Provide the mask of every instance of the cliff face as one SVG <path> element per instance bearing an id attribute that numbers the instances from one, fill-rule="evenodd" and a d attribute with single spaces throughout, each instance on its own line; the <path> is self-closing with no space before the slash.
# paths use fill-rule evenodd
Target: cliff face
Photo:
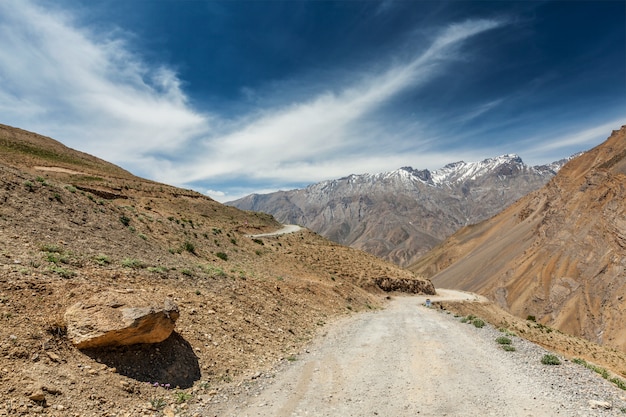
<path id="1" fill-rule="evenodd" d="M 626 313 L 626 126 L 615 132 L 602 144 L 566 164 L 546 186 L 526 196 L 496 216 L 482 223 L 462 229 L 411 266 L 412 270 L 431 277 L 436 286 L 474 291 L 485 295 L 518 316 L 534 315 L 541 322 L 572 334 L 626 350 L 626 331 L 623 326 Z"/>

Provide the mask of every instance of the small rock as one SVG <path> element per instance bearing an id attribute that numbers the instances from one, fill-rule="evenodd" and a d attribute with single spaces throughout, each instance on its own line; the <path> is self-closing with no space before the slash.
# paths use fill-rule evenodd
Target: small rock
<path id="1" fill-rule="evenodd" d="M 45 393 L 39 389 L 28 396 L 28 398 L 32 401 L 37 402 L 41 402 L 45 401 Z"/>
<path id="2" fill-rule="evenodd" d="M 47 356 L 54 362 L 60 362 L 61 359 L 60 356 L 53 352 L 46 352 Z"/>
<path id="3" fill-rule="evenodd" d="M 604 401 L 593 400 L 589 400 L 589 405 L 590 405 L 592 409 L 600 409 L 598 408 L 606 409 L 608 410 L 612 408 L 612 404 L 608 402 Z"/>
<path id="4" fill-rule="evenodd" d="M 163 415 L 166 417 L 175 417 L 175 413 L 173 409 L 169 406 L 166 406 L 162 411 Z"/>

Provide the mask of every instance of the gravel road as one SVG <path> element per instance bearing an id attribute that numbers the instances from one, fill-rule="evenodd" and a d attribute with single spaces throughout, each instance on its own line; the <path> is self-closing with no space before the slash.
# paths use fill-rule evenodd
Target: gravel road
<path id="1" fill-rule="evenodd" d="M 624 416 L 626 393 L 586 368 L 567 361 L 557 366 L 542 365 L 540 360 L 547 351 L 518 337 L 512 337 L 516 352 L 505 352 L 495 341 L 502 333 L 488 325 L 478 328 L 440 310 L 426 308 L 423 303 L 427 297 L 395 297 L 386 309 L 370 313 L 358 314 L 328 326 L 327 332 L 293 361 L 286 361 L 274 372 L 260 375 L 230 390 L 220 392 L 205 410 L 207 416 L 273 416 L 280 417 L 305 416 L 540 416 Z M 441 295 L 430 298 L 456 298 L 477 299 L 476 295 L 438 290 Z"/>
<path id="2" fill-rule="evenodd" d="M 265 233 L 252 235 L 245 235 L 248 237 L 253 238 L 264 237 L 268 237 L 282 235 L 292 233 L 294 233 L 301 230 L 302 228 L 301 226 L 288 224 L 287 225 L 283 225 L 284 227 L 274 232 Z"/>

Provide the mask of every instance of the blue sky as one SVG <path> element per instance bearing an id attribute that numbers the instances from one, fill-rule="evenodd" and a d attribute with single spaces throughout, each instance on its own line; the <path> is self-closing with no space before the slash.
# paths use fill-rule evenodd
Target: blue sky
<path id="1" fill-rule="evenodd" d="M 354 174 L 383 172 L 405 166 L 434 169 L 458 160 L 473 161 L 514 152 L 533 165 L 551 162 L 599 144 L 626 121 L 626 1 L 299 1 L 71 0 L 1 0 L 0 5 L 0 122 L 50 136 L 69 146 L 115 163 L 138 175 L 205 193 L 223 202 L 252 193 L 297 188 L 319 181 Z"/>

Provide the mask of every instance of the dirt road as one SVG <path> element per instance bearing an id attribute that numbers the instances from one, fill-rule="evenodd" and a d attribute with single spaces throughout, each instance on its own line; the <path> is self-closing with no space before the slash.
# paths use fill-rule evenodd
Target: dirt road
<path id="1" fill-rule="evenodd" d="M 329 332 L 259 390 L 248 388 L 248 393 L 228 400 L 228 408 L 209 415 L 232 416 L 416 416 L 485 416 L 492 415 L 525 416 L 584 415 L 611 415 L 590 408 L 588 399 L 603 395 L 604 386 L 585 397 L 577 385 L 577 392 L 555 389 L 555 381 L 570 378 L 559 385 L 572 384 L 572 376 L 547 377 L 542 375 L 560 367 L 540 365 L 540 352 L 523 352 L 522 339 L 518 340 L 518 352 L 504 352 L 495 341 L 495 337 L 502 334 L 496 330 L 461 323 L 459 319 L 422 305 L 427 297 L 396 297 L 385 310 L 355 316 L 329 327 Z M 474 298 L 474 295 L 444 290 L 438 298 Z M 592 385 L 596 383 L 595 377 L 590 375 Z"/>
<path id="2" fill-rule="evenodd" d="M 283 225 L 284 227 L 274 232 L 264 233 L 263 234 L 247 235 L 247 237 L 253 238 L 264 237 L 268 237 L 281 235 L 285 234 L 294 233 L 301 230 L 302 228 L 301 226 L 295 225 L 291 225 L 287 224 L 289 225 Z"/>

